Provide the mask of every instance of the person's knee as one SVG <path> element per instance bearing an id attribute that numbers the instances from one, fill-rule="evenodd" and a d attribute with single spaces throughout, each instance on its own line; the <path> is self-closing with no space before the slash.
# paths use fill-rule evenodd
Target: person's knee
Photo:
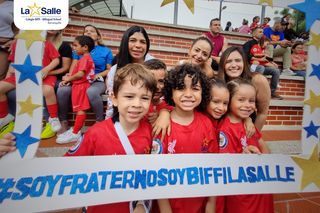
<path id="1" fill-rule="evenodd" d="M 96 99 L 99 95 L 98 91 L 94 88 L 93 87 L 89 87 L 86 92 L 88 97 L 90 101 Z"/>
<path id="2" fill-rule="evenodd" d="M 60 97 L 65 97 L 70 95 L 71 93 L 71 88 L 69 87 L 59 87 L 57 91 L 57 96 Z"/>
<path id="3" fill-rule="evenodd" d="M 55 95 L 54 88 L 53 87 L 44 85 L 43 88 L 43 95 L 46 97 L 50 96 Z"/>

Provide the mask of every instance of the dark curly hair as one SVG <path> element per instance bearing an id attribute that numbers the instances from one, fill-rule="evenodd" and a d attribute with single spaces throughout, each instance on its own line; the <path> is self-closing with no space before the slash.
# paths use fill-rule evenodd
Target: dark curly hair
<path id="1" fill-rule="evenodd" d="M 164 84 L 164 94 L 165 100 L 169 105 L 174 106 L 175 106 L 175 104 L 173 100 L 173 90 L 180 90 L 184 88 L 185 86 L 184 81 L 186 76 L 190 76 L 192 79 L 192 85 L 196 85 L 199 81 L 202 89 L 202 97 L 201 102 L 197 108 L 195 108 L 199 111 L 205 111 L 207 105 L 210 99 L 210 88 L 209 81 L 205 74 L 202 72 L 200 67 L 189 64 L 184 64 L 182 65 L 176 66 L 176 67 L 169 71 Z"/>

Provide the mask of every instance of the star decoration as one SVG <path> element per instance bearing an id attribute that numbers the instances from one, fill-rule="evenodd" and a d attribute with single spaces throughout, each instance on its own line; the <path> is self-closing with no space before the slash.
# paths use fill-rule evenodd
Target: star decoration
<path id="1" fill-rule="evenodd" d="M 312 120 L 309 125 L 309 126 L 304 127 L 304 128 L 307 133 L 307 138 L 312 136 L 316 136 L 314 137 L 318 138 L 317 130 L 320 128 L 320 126 L 315 126 Z"/>
<path id="2" fill-rule="evenodd" d="M 18 114 L 18 115 L 26 113 L 31 117 L 33 117 L 33 111 L 37 108 L 43 106 L 40 104 L 34 104 L 32 101 L 32 97 L 29 95 L 27 99 L 24 101 L 18 101 L 18 105 L 19 104 L 21 109 L 20 110 Z"/>
<path id="3" fill-rule="evenodd" d="M 316 108 L 320 108 L 320 95 L 316 95 L 311 89 L 310 91 L 310 97 L 309 99 L 304 101 L 304 103 L 310 106 L 311 112 L 312 113 L 315 109 Z"/>
<path id="4" fill-rule="evenodd" d="M 319 176 L 320 172 L 320 164 L 317 146 L 316 145 L 313 149 L 311 156 L 307 159 L 302 158 L 298 157 L 291 157 L 294 162 L 301 168 L 302 172 L 301 186 L 301 190 L 302 190 L 311 183 L 314 183 L 320 190 L 320 180 Z"/>
<path id="5" fill-rule="evenodd" d="M 38 41 L 45 41 L 45 39 L 42 35 L 41 37 L 41 33 L 42 31 L 40 30 L 27 30 L 29 31 L 24 31 L 16 36 L 17 39 L 21 39 L 25 40 L 26 45 L 27 49 L 29 49 L 33 42 Z"/>
<path id="6" fill-rule="evenodd" d="M 310 78 L 312 76 L 316 76 L 320 81 L 320 64 L 317 66 L 313 64 L 311 64 L 312 66 L 312 71 L 310 75 L 309 74 Z"/>
<path id="7" fill-rule="evenodd" d="M 193 15 L 194 13 L 194 0 L 183 0 L 188 8 L 192 13 Z M 162 5 L 161 3 L 161 7 L 176 1 L 177 0 L 163 0 Z"/>
<path id="8" fill-rule="evenodd" d="M 273 0 L 259 0 L 259 3 L 258 4 L 262 5 L 263 3 L 267 3 L 268 5 L 272 7 L 273 5 Z"/>
<path id="9" fill-rule="evenodd" d="M 320 47 L 320 34 L 317 34 L 311 31 L 310 32 L 311 36 L 310 37 L 311 40 L 307 43 L 310 45 L 311 45 L 315 46 L 319 51 Z"/>
<path id="10" fill-rule="evenodd" d="M 314 21 L 319 20 L 320 20 L 320 12 L 319 14 L 320 8 L 320 1 L 314 0 L 305 0 L 304 2 L 290 5 L 287 6 L 290 7 L 294 9 L 302 12 L 305 13 L 306 21 L 306 30 L 308 31 L 314 22 Z"/>
<path id="11" fill-rule="evenodd" d="M 35 14 L 40 15 L 40 10 L 39 12 L 40 8 L 40 7 L 37 6 L 35 2 L 33 6 L 29 6 L 27 7 L 31 10 L 30 17 L 31 17 Z"/>
<path id="12" fill-rule="evenodd" d="M 23 133 L 19 134 L 21 133 L 12 132 L 16 139 L 16 146 L 19 152 L 21 157 L 23 158 L 27 150 L 28 146 L 39 141 L 39 139 L 38 138 L 34 138 L 30 136 L 31 130 L 31 125 L 26 129 L 25 129 Z"/>
<path id="13" fill-rule="evenodd" d="M 18 82 L 20 83 L 28 79 L 29 79 L 35 83 L 35 84 L 39 85 L 36 75 L 36 73 L 40 71 L 42 68 L 42 66 L 33 66 L 31 60 L 30 55 L 28 55 L 25 60 L 24 63 L 25 64 L 12 64 L 10 65 L 16 69 L 16 71 L 17 71 L 21 73 L 20 77 Z"/>

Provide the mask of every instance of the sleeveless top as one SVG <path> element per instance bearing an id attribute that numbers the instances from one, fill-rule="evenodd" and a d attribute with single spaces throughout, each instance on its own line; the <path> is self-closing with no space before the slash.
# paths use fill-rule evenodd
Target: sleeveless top
<path id="1" fill-rule="evenodd" d="M 212 42 L 213 46 L 213 50 L 211 55 L 214 56 L 219 56 L 220 51 L 221 52 L 224 42 L 224 36 L 223 36 L 220 34 L 216 36 L 213 36 L 211 32 L 209 32 L 205 33 L 205 34 L 210 41 Z"/>

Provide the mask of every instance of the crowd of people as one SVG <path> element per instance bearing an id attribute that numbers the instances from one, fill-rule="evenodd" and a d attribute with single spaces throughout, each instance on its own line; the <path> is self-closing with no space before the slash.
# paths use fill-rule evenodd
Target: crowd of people
<path id="1" fill-rule="evenodd" d="M 150 40 L 147 31 L 142 26 L 132 26 L 124 32 L 118 51 L 114 59 L 111 50 L 102 43 L 102 37 L 99 29 L 92 25 L 83 26 L 83 35 L 76 37 L 71 46 L 62 41 L 61 31 L 47 31 L 43 61 L 43 88 L 47 114 L 41 138 L 48 138 L 57 134 L 56 142 L 60 144 L 78 142 L 76 149 L 72 148 L 66 153 L 66 157 L 99 155 L 155 154 L 201 153 L 237 153 L 254 154 L 269 153 L 269 149 L 261 137 L 261 131 L 266 120 L 271 98 L 282 99 L 276 92 L 279 82 L 280 70 L 273 61 L 273 56 L 283 55 L 283 72 L 295 71 L 298 75 L 305 75 L 305 56 L 303 52 L 303 43 L 292 44 L 292 56 L 290 46 L 279 27 L 280 22 L 276 21 L 273 27 L 259 26 L 259 17 L 255 17 L 253 24 L 248 28 L 252 33 L 253 38 L 241 47 L 229 46 L 228 41 L 221 33 L 220 19 L 211 19 L 210 30 L 193 41 L 188 52 L 188 57 L 168 71 L 165 63 L 149 54 Z M 216 197 L 162 199 L 152 205 L 153 212 L 249 212 L 273 212 L 272 195 L 234 195 L 215 198 Z M 12 131 L 13 114 L 8 104 L 16 99 L 10 93 L 15 87 L 15 75 L 10 65 L 5 77 L 0 82 L 0 126 L 3 137 L 0 141 L 0 157 L 15 150 L 14 136 L 6 132 Z M 87 207 L 87 212 L 129 212 L 131 202 L 125 202 Z M 83 138 L 81 130 L 84 125 L 86 113 L 90 108 L 96 114 L 96 124 L 88 128 Z M 135 212 L 144 212 L 146 205 L 145 201 L 134 202 Z M 76 115 L 74 126 L 69 128 L 67 114 L 71 109 Z M 7 58 L 9 62 L 14 63 L 15 41 Z M 101 94 L 108 94 L 108 105 L 105 113 Z M 270 85 L 264 74 L 272 76 Z M 249 23 L 244 21 L 244 26 Z"/>

